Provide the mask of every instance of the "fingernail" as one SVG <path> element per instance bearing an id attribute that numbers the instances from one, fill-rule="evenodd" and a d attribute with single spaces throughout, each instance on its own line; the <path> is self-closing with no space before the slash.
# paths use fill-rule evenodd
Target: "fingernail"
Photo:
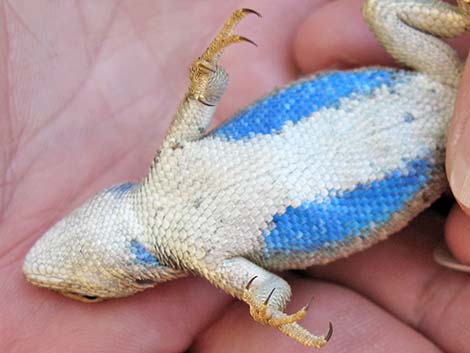
<path id="1" fill-rule="evenodd" d="M 470 208 L 470 125 L 468 117 L 470 115 L 467 111 L 466 121 L 462 124 L 462 131 L 458 132 L 458 140 L 455 147 L 454 158 L 451 166 L 450 177 L 450 185 L 454 195 L 464 207 Z"/>
<path id="2" fill-rule="evenodd" d="M 435 248 L 434 253 L 434 260 L 439 264 L 445 267 L 455 270 L 465 272 L 470 272 L 470 266 L 461 263 L 457 260 L 455 258 L 449 251 L 447 247 L 443 241 L 442 243 Z"/>

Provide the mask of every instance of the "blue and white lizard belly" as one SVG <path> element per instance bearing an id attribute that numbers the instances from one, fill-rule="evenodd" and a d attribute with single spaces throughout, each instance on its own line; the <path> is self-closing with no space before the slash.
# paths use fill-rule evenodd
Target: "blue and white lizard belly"
<path id="1" fill-rule="evenodd" d="M 177 244 L 178 252 L 189 253 L 197 241 L 196 256 L 203 260 L 206 254 L 220 253 L 220 257 L 242 255 L 270 269 L 301 268 L 316 263 L 323 263 L 348 254 L 353 242 L 355 251 L 368 246 L 401 228 L 445 189 L 444 166 L 445 139 L 456 90 L 418 73 L 377 68 L 362 70 L 321 74 L 309 80 L 300 81 L 250 106 L 226 124 L 201 140 L 187 143 L 165 158 L 165 170 L 171 169 L 172 180 L 167 180 L 159 192 L 174 207 L 183 209 L 182 218 L 160 242 L 169 242 L 175 249 L 176 233 L 199 233 L 187 237 L 190 243 Z M 166 221 L 164 212 L 155 221 L 157 227 Z M 156 172 L 164 176 L 164 169 Z"/>

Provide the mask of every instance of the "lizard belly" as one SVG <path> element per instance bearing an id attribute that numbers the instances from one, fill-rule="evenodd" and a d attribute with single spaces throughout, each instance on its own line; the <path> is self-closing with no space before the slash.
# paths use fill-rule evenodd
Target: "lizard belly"
<path id="1" fill-rule="evenodd" d="M 175 158 L 178 168 L 187 170 L 180 181 L 174 180 L 181 193 L 199 201 L 197 216 L 187 220 L 198 233 L 198 244 L 210 244 L 212 254 L 220 246 L 225 256 L 242 255 L 270 269 L 299 268 L 330 261 L 368 246 L 405 226 L 407 222 L 439 196 L 445 188 L 444 165 L 444 151 L 447 126 L 452 113 L 455 90 L 418 73 L 375 68 L 347 72 L 322 74 L 292 85 L 247 108 L 226 124 L 201 140 L 187 143 Z"/>

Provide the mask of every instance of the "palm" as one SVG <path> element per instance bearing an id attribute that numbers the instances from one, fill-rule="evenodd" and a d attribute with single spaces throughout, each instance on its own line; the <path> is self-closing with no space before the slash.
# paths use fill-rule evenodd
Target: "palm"
<path id="1" fill-rule="evenodd" d="M 232 9 L 246 5 L 240 1 L 204 3 L 144 0 L 140 2 L 116 1 L 93 3 L 77 2 L 39 3 L 4 2 L 0 38 L 2 118 L 1 122 L 2 153 L 0 170 L 4 171 L 1 185 L 0 274 L 4 301 L 0 307 L 0 340 L 7 351 L 36 352 L 72 351 L 99 352 L 183 351 L 196 339 L 195 348 L 227 350 L 246 346 L 269 350 L 269 344 L 284 345 L 295 351 L 302 347 L 274 331 L 251 323 L 245 306 L 238 304 L 225 308 L 231 300 L 202 280 L 190 278 L 173 282 L 130 298 L 93 305 L 84 305 L 30 286 L 22 279 L 21 266 L 25 252 L 46 228 L 102 187 L 142 176 L 162 138 L 187 84 L 187 69 Z M 464 332 L 451 330 L 454 324 L 461 328 L 470 315 L 470 303 L 464 296 L 466 278 L 457 274 L 446 274 L 445 280 L 453 286 L 444 288 L 444 280 L 434 279 L 432 286 L 438 297 L 431 300 L 421 293 L 427 284 L 440 271 L 427 260 L 399 255 L 419 248 L 419 254 L 426 253 L 429 242 L 419 243 L 420 234 L 439 233 L 430 216 L 416 224 L 409 239 L 397 238 L 356 257 L 321 270 L 322 276 L 352 288 L 355 292 L 338 285 L 327 285 L 311 280 L 293 279 L 296 308 L 313 292 L 319 301 L 309 318 L 317 329 L 325 329 L 327 320 L 336 320 L 336 334 L 328 349 L 348 345 L 348 351 L 365 351 L 364 342 L 371 339 L 370 352 L 388 342 L 390 347 L 381 351 L 432 351 L 434 342 L 449 351 L 464 352 Z M 325 1 L 297 1 L 295 9 L 286 2 L 271 6 L 260 1 L 248 4 L 263 13 L 265 20 L 248 20 L 239 30 L 260 43 L 258 50 L 243 44 L 230 49 L 223 62 L 231 75 L 231 84 L 217 114 L 218 122 L 270 88 L 294 79 L 295 71 L 290 49 L 293 35 L 306 14 Z M 320 52 L 311 59 L 320 67 L 333 62 Z M 408 264 L 400 283 L 395 282 L 398 263 Z M 438 333 L 439 317 L 450 317 Z M 418 327 L 429 339 L 408 327 L 409 322 Z M 415 279 L 406 291 L 401 285 Z M 375 332 L 371 338 L 359 329 Z M 375 327 L 360 326 L 373 320 Z"/>

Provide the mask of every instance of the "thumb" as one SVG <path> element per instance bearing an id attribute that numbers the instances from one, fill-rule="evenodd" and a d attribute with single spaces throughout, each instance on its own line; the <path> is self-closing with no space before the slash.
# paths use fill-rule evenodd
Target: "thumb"
<path id="1" fill-rule="evenodd" d="M 453 193 L 464 212 L 470 215 L 470 63 L 468 59 L 467 61 L 457 96 L 453 119 L 450 126 L 447 147 L 446 167 L 448 179 Z"/>
<path id="2" fill-rule="evenodd" d="M 453 119 L 450 126 L 447 145 L 446 164 L 447 176 L 453 193 L 458 202 L 461 207 L 454 207 L 447 220 L 446 225 L 446 243 L 453 256 L 452 258 L 449 253 L 445 262 L 439 257 L 437 261 L 445 265 L 470 272 L 470 237 L 470 61 L 467 60 L 460 86 L 458 92 L 455 107 Z"/>

